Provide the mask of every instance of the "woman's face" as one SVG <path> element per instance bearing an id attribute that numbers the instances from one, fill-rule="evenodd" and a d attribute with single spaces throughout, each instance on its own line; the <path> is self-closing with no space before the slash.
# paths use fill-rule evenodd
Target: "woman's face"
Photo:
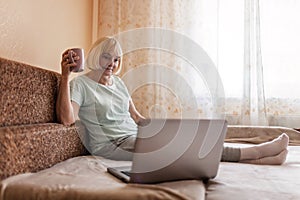
<path id="1" fill-rule="evenodd" d="M 111 76 L 114 70 L 118 67 L 120 60 L 120 56 L 117 56 L 115 52 L 105 52 L 101 54 L 99 63 L 101 68 L 102 71 L 103 69 L 103 74 Z"/>

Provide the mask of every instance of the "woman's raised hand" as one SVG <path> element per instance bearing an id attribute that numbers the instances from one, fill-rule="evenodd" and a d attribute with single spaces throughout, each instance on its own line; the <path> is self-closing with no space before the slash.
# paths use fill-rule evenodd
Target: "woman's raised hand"
<path id="1" fill-rule="evenodd" d="M 61 72 L 63 77 L 68 76 L 71 74 L 72 68 L 74 68 L 76 66 L 76 61 L 80 59 L 79 56 L 77 56 L 75 52 L 71 50 L 67 49 L 69 50 L 67 50 L 62 54 L 61 67 Z M 73 61 L 72 62 L 72 58 L 71 60 L 69 56 L 70 53 L 73 59 Z M 74 60 L 75 62 L 73 62 Z M 69 52 L 70 51 L 72 52 Z"/>

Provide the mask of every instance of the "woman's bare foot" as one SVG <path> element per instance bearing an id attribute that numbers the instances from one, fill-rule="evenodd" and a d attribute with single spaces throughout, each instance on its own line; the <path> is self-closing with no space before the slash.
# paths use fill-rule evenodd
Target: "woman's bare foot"
<path id="1" fill-rule="evenodd" d="M 289 138 L 287 134 L 284 133 L 282 134 L 273 140 L 269 142 L 267 142 L 257 145 L 251 147 L 241 148 L 241 157 L 240 159 L 241 161 L 246 160 L 256 160 L 267 157 L 272 157 L 276 156 L 282 152 L 282 151 L 286 150 L 289 142 Z"/>
<path id="2" fill-rule="evenodd" d="M 286 159 L 288 151 L 287 149 L 284 149 L 282 152 L 277 155 L 269 157 L 264 157 L 259 159 L 249 160 L 245 160 L 239 162 L 243 163 L 255 164 L 264 165 L 280 165 L 284 163 Z"/>

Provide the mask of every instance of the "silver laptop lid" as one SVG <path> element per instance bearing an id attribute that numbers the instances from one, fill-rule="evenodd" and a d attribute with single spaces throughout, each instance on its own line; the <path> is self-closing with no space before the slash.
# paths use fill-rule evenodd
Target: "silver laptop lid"
<path id="1" fill-rule="evenodd" d="M 150 119 L 147 125 L 139 127 L 137 140 L 136 141 L 135 152 L 133 158 L 130 182 L 143 183 L 153 183 L 157 182 L 178 180 L 185 179 L 206 179 L 215 177 L 217 173 L 221 156 L 225 136 L 227 128 L 227 123 L 224 119 L 219 120 L 187 119 Z"/>

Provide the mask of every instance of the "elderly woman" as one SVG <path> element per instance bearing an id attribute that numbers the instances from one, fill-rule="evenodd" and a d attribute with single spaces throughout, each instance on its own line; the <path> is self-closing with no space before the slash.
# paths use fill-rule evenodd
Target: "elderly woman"
<path id="1" fill-rule="evenodd" d="M 78 118 L 85 127 L 89 140 L 89 148 L 92 154 L 118 160 L 131 160 L 132 158 L 137 131 L 137 127 L 145 118 L 137 111 L 124 83 L 117 75 L 121 69 L 122 61 L 122 50 L 118 41 L 112 37 L 105 37 L 98 40 L 91 48 L 86 57 L 85 66 L 92 70 L 87 73 L 70 80 L 71 69 L 76 66 L 76 63 L 69 61 L 69 50 L 63 52 L 61 64 L 62 72 L 60 88 L 57 103 L 57 116 L 59 121 L 66 125 L 74 124 Z M 256 164 L 282 164 L 286 158 L 289 139 L 285 133 L 276 138 L 272 141 L 258 145 L 243 148 L 223 147 L 222 161 L 251 163 Z M 74 60 L 80 60 L 75 52 L 71 52 Z"/>

